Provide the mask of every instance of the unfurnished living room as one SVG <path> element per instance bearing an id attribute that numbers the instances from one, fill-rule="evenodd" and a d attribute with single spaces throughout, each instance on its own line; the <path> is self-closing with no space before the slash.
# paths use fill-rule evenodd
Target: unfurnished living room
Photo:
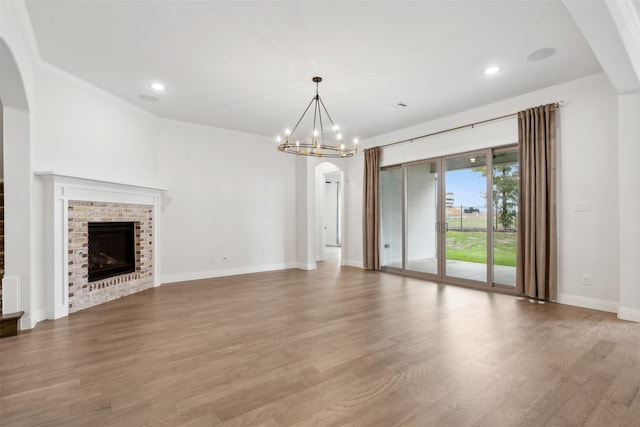
<path id="1" fill-rule="evenodd" d="M 640 170 L 635 160 L 640 158 L 640 0 L 221 1 L 217 0 L 0 0 L 0 307 L 0 426 L 640 426 Z"/>

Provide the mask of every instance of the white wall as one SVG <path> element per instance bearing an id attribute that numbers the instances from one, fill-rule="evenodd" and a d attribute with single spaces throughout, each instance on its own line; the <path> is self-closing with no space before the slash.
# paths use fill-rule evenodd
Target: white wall
<path id="1" fill-rule="evenodd" d="M 638 218 L 640 214 L 640 169 L 637 164 L 640 157 L 640 92 L 619 95 L 619 150 L 618 154 L 619 164 L 619 203 L 618 207 L 620 248 L 620 301 L 619 318 L 640 322 L 640 289 L 638 275 L 638 263 L 640 259 L 640 222 Z"/>
<path id="2" fill-rule="evenodd" d="M 568 103 L 559 110 L 560 148 L 558 171 L 559 180 L 558 207 L 559 259 L 559 302 L 592 307 L 615 312 L 619 298 L 618 291 L 619 276 L 618 271 L 619 249 L 619 238 L 613 230 L 617 229 L 618 189 L 617 170 L 618 166 L 617 137 L 617 94 L 606 80 L 601 83 L 561 95 Z M 580 201 L 589 201 L 591 211 L 574 211 L 573 204 Z M 591 274 L 592 286 L 581 285 L 581 274 Z"/>
<path id="3" fill-rule="evenodd" d="M 364 141 L 363 147 L 375 146 L 512 113 L 534 106 L 560 101 L 564 102 L 558 113 L 559 131 L 558 202 L 559 228 L 559 301 L 567 303 L 616 312 L 618 305 L 618 211 L 617 94 L 603 74 L 587 78 L 528 94 Z M 517 121 L 512 118 L 420 140 L 383 150 L 383 161 L 385 165 L 517 142 Z M 362 266 L 361 244 L 362 240 L 361 221 L 363 155 L 359 154 L 350 160 L 347 168 L 349 210 L 346 237 L 346 258 L 353 264 Z M 577 212 L 572 210 L 575 201 L 590 201 L 591 211 Z M 581 284 L 582 274 L 591 274 L 593 284 L 586 286 Z"/>
<path id="4" fill-rule="evenodd" d="M 30 261 L 32 257 L 31 250 L 31 238 L 32 234 L 30 216 L 31 208 L 32 174 L 28 166 L 29 162 L 30 151 L 29 116 L 28 111 L 12 109 L 5 106 L 3 110 L 4 116 L 4 127 L 5 187 L 4 191 L 5 205 L 5 275 L 4 288 L 5 294 L 20 296 L 17 301 L 3 300 L 4 309 L 8 312 L 25 310 L 27 319 L 31 317 L 32 311 L 36 309 L 35 301 L 31 301 L 34 292 L 31 279 L 32 271 Z M 7 287 L 19 287 L 16 291 Z"/>
<path id="5" fill-rule="evenodd" d="M 308 270 L 313 270 L 316 268 L 315 259 L 315 236 L 316 230 L 315 223 L 315 163 L 313 158 L 302 156 L 295 156 L 295 180 L 296 194 L 295 198 L 296 212 L 295 220 L 296 240 L 296 252 L 297 268 Z"/>
<path id="6" fill-rule="evenodd" d="M 28 43 L 20 26 L 18 17 L 12 3 L 0 1 L 0 56 L 2 60 L 0 66 L 0 95 L 3 99 L 3 153 L 5 192 L 5 276 L 3 289 L 4 295 L 3 308 L 8 311 L 23 310 L 27 313 L 21 320 L 21 327 L 32 327 L 36 321 L 38 308 L 31 297 L 34 293 L 32 275 L 39 273 L 31 260 L 37 259 L 35 236 L 32 229 L 34 222 L 31 203 L 33 177 L 32 172 L 32 125 L 29 108 L 33 104 L 34 90 L 34 70 Z"/>
<path id="7" fill-rule="evenodd" d="M 295 267 L 295 157 L 276 152 L 272 139 L 254 135 L 175 122 L 164 122 L 160 125 L 155 146 L 158 158 L 158 186 L 167 190 L 163 203 L 162 228 L 162 260 L 163 282 L 170 282 Z"/>
<path id="8" fill-rule="evenodd" d="M 66 78 L 63 73 L 39 68 L 36 77 L 37 96 L 34 111 L 35 132 L 34 145 L 34 171 L 52 171 L 59 174 L 144 186 L 154 186 L 156 182 L 156 156 L 155 137 L 159 120 L 147 113 L 95 88 L 76 80 Z"/>
<path id="9" fill-rule="evenodd" d="M 345 173 L 343 184 L 343 191 L 345 203 L 343 204 L 344 210 L 343 235 L 342 248 L 342 264 L 349 266 L 362 268 L 363 264 L 362 259 L 362 210 L 363 202 L 362 198 L 363 186 L 363 173 L 364 157 L 362 153 L 362 149 L 360 149 L 353 157 L 346 160 L 342 169 Z"/>

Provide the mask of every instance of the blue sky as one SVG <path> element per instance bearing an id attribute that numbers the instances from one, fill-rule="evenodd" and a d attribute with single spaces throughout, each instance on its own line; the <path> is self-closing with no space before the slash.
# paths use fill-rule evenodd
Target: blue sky
<path id="1" fill-rule="evenodd" d="M 454 193 L 454 206 L 459 207 L 462 203 L 465 207 L 469 206 L 478 207 L 486 206 L 486 202 L 484 195 L 486 192 L 486 179 L 480 173 L 474 172 L 468 169 L 461 169 L 459 170 L 447 171 L 445 180 L 446 192 L 450 192 Z"/>

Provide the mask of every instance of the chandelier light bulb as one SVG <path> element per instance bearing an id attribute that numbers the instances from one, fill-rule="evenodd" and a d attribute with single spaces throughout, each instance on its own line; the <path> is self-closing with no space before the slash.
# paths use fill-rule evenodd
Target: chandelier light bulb
<path id="1" fill-rule="evenodd" d="M 354 138 L 353 141 L 353 142 L 356 146 L 358 143 L 358 138 Z"/>
<path id="2" fill-rule="evenodd" d="M 285 131 L 285 133 L 288 137 L 290 134 L 291 133 L 289 128 L 288 127 Z"/>

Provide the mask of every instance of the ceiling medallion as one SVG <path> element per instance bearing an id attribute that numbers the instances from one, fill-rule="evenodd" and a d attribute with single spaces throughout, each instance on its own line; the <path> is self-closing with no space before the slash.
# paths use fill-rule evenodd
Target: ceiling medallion
<path id="1" fill-rule="evenodd" d="M 358 141 L 355 137 L 352 145 L 349 149 L 344 144 L 342 135 L 339 131 L 339 127 L 334 124 L 321 98 L 318 93 L 318 86 L 322 79 L 321 77 L 313 77 L 312 81 L 316 84 L 316 93 L 304 111 L 302 115 L 292 130 L 286 128 L 284 140 L 279 136 L 277 138 L 277 149 L 282 152 L 300 155 L 321 157 L 340 158 L 353 156 L 357 151 L 357 145 Z M 295 132 L 312 105 L 314 106 L 313 111 L 313 119 L 312 134 L 301 139 L 294 138 Z M 329 134 L 326 141 L 323 119 L 323 111 L 330 124 L 334 134 L 329 141 Z"/>

